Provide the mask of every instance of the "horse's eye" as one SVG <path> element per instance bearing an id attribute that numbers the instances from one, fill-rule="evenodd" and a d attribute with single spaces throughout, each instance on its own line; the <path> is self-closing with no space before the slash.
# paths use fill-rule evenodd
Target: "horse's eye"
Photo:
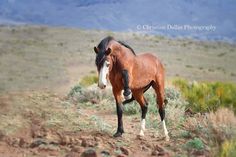
<path id="1" fill-rule="evenodd" d="M 106 61 L 106 66 L 109 67 L 110 63 L 109 61 Z"/>

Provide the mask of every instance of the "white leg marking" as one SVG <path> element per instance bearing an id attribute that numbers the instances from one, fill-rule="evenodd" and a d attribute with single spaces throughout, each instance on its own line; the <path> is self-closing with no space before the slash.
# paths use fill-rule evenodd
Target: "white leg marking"
<path id="1" fill-rule="evenodd" d="M 170 140 L 166 126 L 165 121 L 164 119 L 162 122 L 162 123 L 164 131 L 165 137 L 166 137 L 166 141 L 169 141 Z"/>
<path id="2" fill-rule="evenodd" d="M 144 136 L 145 126 L 145 119 L 142 119 L 141 122 L 141 129 L 139 134 L 140 136 Z"/>

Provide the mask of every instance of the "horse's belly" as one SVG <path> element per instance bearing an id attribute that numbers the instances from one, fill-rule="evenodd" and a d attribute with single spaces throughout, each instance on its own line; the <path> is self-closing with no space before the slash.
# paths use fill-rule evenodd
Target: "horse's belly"
<path id="1" fill-rule="evenodd" d="M 144 74 L 140 73 L 139 75 L 133 75 L 131 79 L 130 77 L 130 88 L 133 89 L 138 89 L 143 88 L 148 85 L 151 81 L 155 80 L 155 74 L 154 74 L 150 72 L 148 73 L 142 73 Z"/>

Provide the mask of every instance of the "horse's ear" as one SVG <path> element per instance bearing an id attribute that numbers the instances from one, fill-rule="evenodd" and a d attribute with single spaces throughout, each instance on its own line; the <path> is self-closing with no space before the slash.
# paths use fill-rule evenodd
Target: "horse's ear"
<path id="1" fill-rule="evenodd" d="M 105 53 L 107 54 L 105 55 L 109 55 L 112 51 L 111 48 L 108 48 Z"/>
<path id="2" fill-rule="evenodd" d="M 98 51 L 98 50 L 96 46 L 94 47 L 94 51 L 97 55 Z"/>

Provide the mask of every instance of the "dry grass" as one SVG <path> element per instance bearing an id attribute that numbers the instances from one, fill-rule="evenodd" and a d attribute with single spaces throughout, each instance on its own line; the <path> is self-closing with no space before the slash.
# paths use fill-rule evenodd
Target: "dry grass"
<path id="1" fill-rule="evenodd" d="M 171 39 L 158 36 L 152 36 L 129 33 L 116 33 L 105 31 L 99 31 L 59 28 L 36 26 L 21 26 L 17 27 L 0 27 L 0 69 L 1 73 L 0 80 L 1 80 L 0 89 L 1 93 L 8 91 L 35 89 L 42 89 L 47 88 L 51 90 L 58 91 L 60 86 L 64 87 L 64 95 L 69 89 L 69 87 L 78 82 L 79 78 L 87 75 L 92 71 L 97 71 L 94 64 L 95 56 L 93 51 L 93 47 L 98 44 L 101 39 L 108 35 L 112 35 L 117 39 L 126 41 L 137 53 L 142 52 L 152 52 L 159 56 L 165 66 L 168 78 L 178 75 L 185 78 L 200 80 L 213 80 L 230 81 L 235 82 L 236 78 L 235 73 L 235 58 L 236 46 L 232 44 L 213 42 L 205 42 L 195 41 L 188 39 Z M 191 65 L 191 68 L 186 67 L 186 65 Z M 213 69 L 210 72 L 206 69 Z"/>
<path id="2" fill-rule="evenodd" d="M 226 108 L 219 108 L 214 114 L 213 112 L 209 113 L 208 118 L 208 122 L 210 126 L 212 133 L 212 135 L 216 141 L 220 144 L 222 144 L 225 140 L 229 140 L 236 137 L 236 118 L 233 112 L 233 111 L 230 110 Z"/>

